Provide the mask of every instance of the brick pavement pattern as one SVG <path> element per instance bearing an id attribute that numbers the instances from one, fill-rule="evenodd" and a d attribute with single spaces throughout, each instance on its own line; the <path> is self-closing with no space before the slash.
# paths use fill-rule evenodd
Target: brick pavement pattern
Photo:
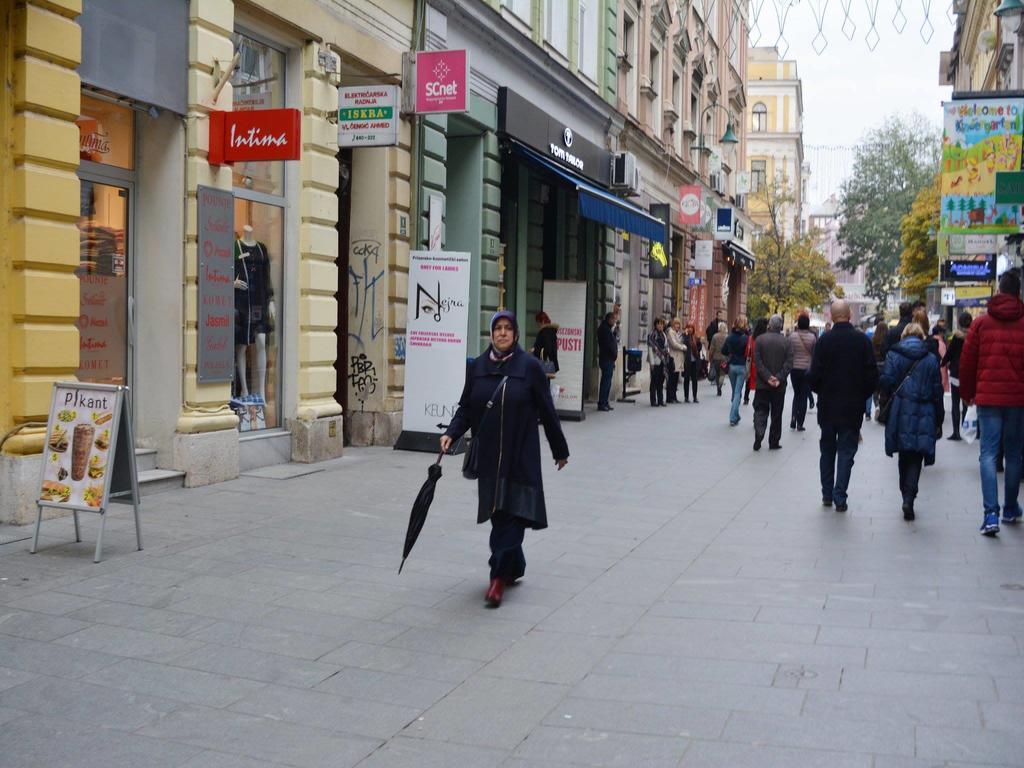
<path id="1" fill-rule="evenodd" d="M 668 766 L 683 768 L 908 768 L 1024 765 L 1024 530 L 1006 527 L 995 541 L 979 536 L 978 447 L 942 441 L 937 466 L 925 469 L 915 523 L 902 522 L 895 461 L 884 458 L 881 427 L 868 425 L 854 471 L 848 514 L 819 506 L 816 430 L 783 433 L 783 451 L 752 453 L 749 406 L 736 430 L 727 426 L 728 401 L 710 396 L 700 404 L 653 410 L 640 403 L 565 426 L 573 456 L 565 472 L 545 471 L 551 528 L 526 534 L 527 576 L 495 611 L 484 609 L 488 528 L 475 525 L 475 486 L 459 476 L 459 459 L 448 460 L 424 534 L 401 576 L 396 575 L 409 507 L 426 474 L 427 455 L 361 449 L 288 480 L 253 474 L 225 484 L 146 497 L 142 511 L 147 550 L 135 553 L 130 518 L 119 508 L 109 522 L 104 563 L 91 563 L 97 519 L 84 516 L 83 543 L 74 545 L 70 519 L 46 522 L 40 554 L 29 556 L 26 541 L 0 548 L 0 765 L 78 768 L 483 767 Z"/>

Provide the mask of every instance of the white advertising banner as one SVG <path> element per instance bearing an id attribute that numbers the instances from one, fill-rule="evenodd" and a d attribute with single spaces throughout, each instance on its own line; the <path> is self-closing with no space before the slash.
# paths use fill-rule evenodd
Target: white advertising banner
<path id="1" fill-rule="evenodd" d="M 544 309 L 553 324 L 558 325 L 557 342 L 559 370 L 553 381 L 552 393 L 558 392 L 554 403 L 557 411 L 580 413 L 583 409 L 584 350 L 586 320 L 587 286 L 585 282 L 560 281 L 544 281 L 543 298 Z"/>
<path id="2" fill-rule="evenodd" d="M 405 391 L 403 413 L 403 432 L 442 434 L 454 414 L 465 383 L 469 310 L 470 254 L 461 252 L 427 251 L 412 251 L 410 257 L 405 366 Z"/>
<path id="3" fill-rule="evenodd" d="M 696 240 L 692 268 L 696 270 L 700 270 L 704 271 L 713 269 L 713 254 L 714 242 L 711 240 Z"/>

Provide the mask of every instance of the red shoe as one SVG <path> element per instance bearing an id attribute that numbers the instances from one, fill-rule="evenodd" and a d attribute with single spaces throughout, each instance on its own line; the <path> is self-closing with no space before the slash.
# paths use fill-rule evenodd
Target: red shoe
<path id="1" fill-rule="evenodd" d="M 491 608 L 497 608 L 501 604 L 504 588 L 504 581 L 500 578 L 491 579 L 490 585 L 485 597 L 487 606 Z"/>

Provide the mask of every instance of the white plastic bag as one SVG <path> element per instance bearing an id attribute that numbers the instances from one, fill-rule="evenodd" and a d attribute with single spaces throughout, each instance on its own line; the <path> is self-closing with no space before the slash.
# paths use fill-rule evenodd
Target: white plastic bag
<path id="1" fill-rule="evenodd" d="M 977 438 L 978 434 L 978 422 L 977 409 L 975 405 L 971 405 L 965 411 L 961 426 L 961 437 L 969 444 L 973 444 Z"/>

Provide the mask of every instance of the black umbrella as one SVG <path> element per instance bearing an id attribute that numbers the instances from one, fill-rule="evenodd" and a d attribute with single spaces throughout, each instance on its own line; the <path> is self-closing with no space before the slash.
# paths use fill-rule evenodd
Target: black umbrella
<path id="1" fill-rule="evenodd" d="M 443 474 L 440 464 L 445 453 L 441 452 L 436 460 L 428 469 L 428 477 L 421 488 L 412 507 L 404 544 L 402 561 L 398 573 L 400 574 L 405 562 L 417 540 L 425 522 L 430 506 L 433 500 L 437 482 Z"/>

